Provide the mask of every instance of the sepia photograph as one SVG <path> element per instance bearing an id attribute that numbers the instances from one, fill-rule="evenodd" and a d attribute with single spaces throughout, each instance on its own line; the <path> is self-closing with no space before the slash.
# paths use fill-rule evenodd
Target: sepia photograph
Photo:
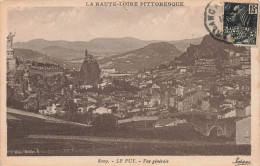
<path id="1" fill-rule="evenodd" d="M 182 19 L 181 14 L 185 13 L 190 16 L 196 13 L 203 15 L 204 7 L 185 8 L 168 8 L 164 10 L 151 8 L 143 9 L 133 8 L 134 12 L 129 13 L 125 9 L 66 7 L 62 8 L 48 7 L 19 8 L 8 8 L 8 31 L 6 50 L 7 64 L 7 154 L 11 156 L 16 155 L 129 155 L 250 155 L 251 109 L 250 101 L 251 95 L 251 60 L 250 49 L 243 47 L 237 47 L 232 44 L 217 41 L 202 28 L 203 17 L 189 17 L 182 24 L 194 23 L 192 29 L 188 32 L 179 33 L 178 28 L 183 25 L 175 24 Z"/>
<path id="2" fill-rule="evenodd" d="M 23 156 L 101 156 L 156 156 L 234 156 L 232 165 L 251 165 L 251 160 L 244 160 L 242 156 L 251 157 L 253 148 L 259 149 L 258 145 L 253 145 L 252 130 L 253 119 L 257 124 L 260 120 L 255 118 L 259 110 L 251 109 L 252 105 L 258 103 L 253 86 L 257 76 L 253 77 L 251 66 L 256 55 L 259 63 L 258 36 L 258 2 L 245 2 L 241 3 L 225 2 L 218 8 L 211 2 L 190 6 L 183 2 L 120 2 L 108 3 L 87 1 L 80 6 L 29 6 L 19 5 L 6 8 L 6 34 L 2 37 L 5 49 L 4 55 L 6 68 L 5 77 L 5 116 L 0 118 L 6 123 L 6 149 L 5 153 L 6 157 Z M 129 160 L 129 163 L 169 164 L 170 159 L 160 158 L 149 162 L 145 159 Z M 96 164 L 120 163 L 119 160 L 104 160 L 98 158 Z M 221 11 L 222 19 L 212 10 Z"/>

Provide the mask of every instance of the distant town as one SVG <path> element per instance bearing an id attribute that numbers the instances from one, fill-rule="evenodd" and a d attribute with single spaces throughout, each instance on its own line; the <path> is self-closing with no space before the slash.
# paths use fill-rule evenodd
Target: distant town
<path id="1" fill-rule="evenodd" d="M 56 121 L 66 122 L 77 125 L 84 125 L 87 132 L 99 137 L 140 138 L 150 138 L 164 140 L 197 140 L 216 141 L 224 144 L 231 141 L 234 146 L 245 146 L 250 149 L 242 150 L 242 154 L 250 154 L 251 120 L 251 54 L 249 49 L 221 43 L 219 47 L 213 43 L 214 39 L 210 35 L 205 36 L 200 45 L 190 45 L 184 53 L 168 62 L 153 67 L 135 71 L 119 71 L 115 68 L 100 66 L 96 58 L 88 52 L 88 48 L 85 49 L 84 61 L 79 69 L 70 69 L 63 65 L 56 63 L 32 60 L 16 56 L 12 45 L 14 34 L 10 33 L 7 39 L 7 116 L 9 138 L 13 137 L 20 132 L 15 126 L 17 119 L 27 119 L 23 116 L 42 117 Z M 213 44 L 216 50 L 208 48 L 207 44 Z M 70 130 L 63 128 L 62 133 Z M 23 133 L 30 133 L 29 129 Z M 238 154 L 241 152 L 233 152 Z"/>

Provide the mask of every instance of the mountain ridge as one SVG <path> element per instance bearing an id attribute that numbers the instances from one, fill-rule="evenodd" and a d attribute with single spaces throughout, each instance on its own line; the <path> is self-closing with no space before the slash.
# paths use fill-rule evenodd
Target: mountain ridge
<path id="1" fill-rule="evenodd" d="M 52 58 L 45 55 L 39 52 L 33 50 L 20 48 L 14 48 L 14 57 L 20 59 L 24 60 L 28 60 L 37 62 L 46 63 L 44 62 L 51 63 L 52 63 L 60 65 L 62 67 L 65 63 L 65 67 L 71 69 L 80 67 L 77 65 L 79 64 L 74 64 L 62 59 L 56 58 Z"/>
<path id="2" fill-rule="evenodd" d="M 142 48 L 134 50 L 124 53 L 116 55 L 101 59 L 98 60 L 102 67 L 105 68 L 114 68 L 118 71 L 139 71 L 145 69 L 154 68 L 160 65 L 160 64 L 167 63 L 174 59 L 174 58 L 179 56 L 182 52 L 176 48 L 173 44 L 166 42 L 159 42 L 157 43 L 152 43 Z"/>
<path id="3" fill-rule="evenodd" d="M 184 51 L 190 44 L 195 44 L 201 41 L 202 38 L 189 39 L 179 40 L 168 41 L 152 40 L 142 40 L 131 37 L 126 37 L 122 38 L 96 38 L 89 41 L 68 41 L 62 40 L 50 41 L 43 39 L 34 39 L 27 42 L 18 42 L 14 43 L 14 48 L 20 48 L 29 49 L 40 52 L 40 53 L 45 54 L 53 58 L 61 58 L 67 60 L 82 58 L 84 58 L 84 49 L 88 49 L 90 53 L 96 56 L 101 58 L 119 54 L 138 49 L 146 46 L 152 43 L 159 42 L 166 42 L 174 44 L 179 50 Z M 50 51 L 49 48 L 51 46 L 59 46 L 60 53 L 58 53 L 54 50 Z M 69 56 L 67 50 L 67 49 L 71 49 Z"/>

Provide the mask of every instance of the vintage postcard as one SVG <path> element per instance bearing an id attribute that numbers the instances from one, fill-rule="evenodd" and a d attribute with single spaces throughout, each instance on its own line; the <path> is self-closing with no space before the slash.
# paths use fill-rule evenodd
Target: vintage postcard
<path id="1" fill-rule="evenodd" d="M 118 0 L 104 1 L 100 0 L 52 1 L 7 0 L 0 2 L 1 64 L 1 123 L 0 166 L 56 165 L 131 166 L 135 165 L 146 166 L 154 165 L 163 166 L 199 165 L 234 166 L 247 165 L 260 166 L 260 116 L 259 112 L 260 90 L 259 7 L 258 0 L 201 0 L 197 1 L 151 0 L 124 1 Z"/>

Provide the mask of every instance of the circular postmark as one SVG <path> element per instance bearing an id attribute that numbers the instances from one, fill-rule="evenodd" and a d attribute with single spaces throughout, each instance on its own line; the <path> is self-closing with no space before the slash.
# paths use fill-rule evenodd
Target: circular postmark
<path id="1" fill-rule="evenodd" d="M 219 40 L 225 41 L 229 43 L 232 43 L 232 37 L 229 35 L 224 35 L 223 32 L 223 23 L 224 13 L 223 15 L 224 7 L 224 3 L 219 1 L 212 1 L 206 6 L 204 14 L 204 24 L 208 32 L 215 38 Z"/>

